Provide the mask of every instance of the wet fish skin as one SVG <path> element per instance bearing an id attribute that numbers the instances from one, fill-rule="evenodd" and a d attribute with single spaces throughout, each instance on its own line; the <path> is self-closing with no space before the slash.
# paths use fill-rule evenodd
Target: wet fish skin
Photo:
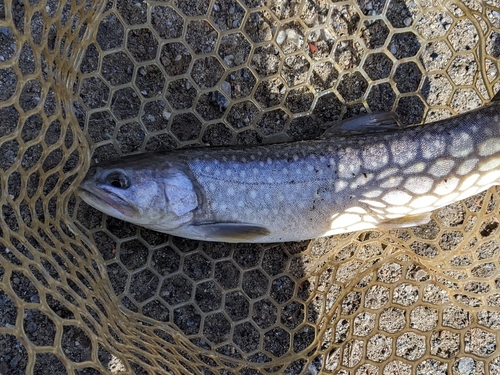
<path id="1" fill-rule="evenodd" d="M 491 103 L 479 109 L 435 123 L 392 131 L 362 135 L 338 136 L 327 139 L 245 147 L 201 148 L 174 150 L 170 152 L 134 155 L 92 167 L 79 190 L 80 196 L 90 205 L 112 216 L 155 230 L 193 239 L 229 242 L 274 242 L 302 240 L 366 229 L 407 227 L 428 221 L 432 211 L 500 184 L 500 102 L 497 95 Z"/>

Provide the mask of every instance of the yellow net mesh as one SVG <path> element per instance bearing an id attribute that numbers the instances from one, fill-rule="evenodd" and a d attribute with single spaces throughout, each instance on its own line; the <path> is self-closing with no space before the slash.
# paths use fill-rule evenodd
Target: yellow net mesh
<path id="1" fill-rule="evenodd" d="M 10 374 L 272 374 L 499 374 L 500 274 L 498 269 L 500 201 L 498 188 L 437 211 L 428 225 L 406 230 L 356 233 L 303 243 L 268 245 L 234 245 L 194 242 L 142 229 L 101 214 L 77 199 L 73 192 L 90 164 L 122 155 L 198 145 L 255 144 L 282 132 L 294 139 L 314 138 L 333 122 L 370 111 L 396 110 L 404 124 L 428 122 L 475 108 L 488 101 L 499 88 L 500 5 L 498 1 L 383 0 L 331 1 L 192 0 L 182 1 L 4 1 L 0 2 L 0 374 Z"/>

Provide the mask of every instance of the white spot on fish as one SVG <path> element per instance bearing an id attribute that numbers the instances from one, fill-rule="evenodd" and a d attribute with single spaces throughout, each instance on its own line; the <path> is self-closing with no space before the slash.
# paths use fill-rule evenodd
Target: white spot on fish
<path id="1" fill-rule="evenodd" d="M 364 197 L 369 198 L 375 198 L 379 197 L 382 193 L 382 191 L 380 190 L 374 190 L 364 193 L 363 194 Z"/>
<path id="2" fill-rule="evenodd" d="M 397 164 L 401 166 L 407 165 L 408 163 L 412 162 L 417 155 L 418 143 L 415 139 L 405 136 L 400 139 L 392 140 L 391 146 L 391 150 L 393 161 Z"/>
<path id="3" fill-rule="evenodd" d="M 479 174 L 474 174 L 469 176 L 461 183 L 459 190 L 462 191 L 469 189 L 472 185 L 473 186 L 480 176 Z"/>
<path id="4" fill-rule="evenodd" d="M 214 183 L 210 183 L 208 186 L 210 191 L 213 192 L 217 191 L 216 190 L 216 187 Z"/>
<path id="5" fill-rule="evenodd" d="M 500 158 L 495 158 L 497 159 L 490 160 L 480 165 L 479 170 L 482 171 L 487 171 L 498 168 L 500 165 Z"/>
<path id="6" fill-rule="evenodd" d="M 457 186 L 458 186 L 459 180 L 458 178 L 454 177 L 452 177 L 438 183 L 434 190 L 435 194 L 443 196 L 449 194 L 454 191 Z"/>
<path id="7" fill-rule="evenodd" d="M 255 190 L 251 190 L 250 193 L 249 192 L 251 198 L 253 199 L 257 198 L 257 192 Z"/>
<path id="8" fill-rule="evenodd" d="M 492 138 L 487 140 L 478 146 L 478 152 L 480 156 L 487 156 L 491 155 L 500 151 L 500 138 Z"/>
<path id="9" fill-rule="evenodd" d="M 227 169 L 226 172 L 226 176 L 230 176 L 232 174 L 232 170 L 231 169 Z"/>
<path id="10" fill-rule="evenodd" d="M 451 143 L 449 146 L 449 151 L 452 156 L 458 158 L 467 156 L 473 151 L 474 147 L 473 141 L 469 134 L 461 132 L 457 134 L 453 134 Z"/>
<path id="11" fill-rule="evenodd" d="M 405 206 L 392 206 L 394 207 L 389 207 L 387 208 L 387 212 L 393 214 L 407 214 L 411 212 L 413 210 L 409 207 Z"/>
<path id="12" fill-rule="evenodd" d="M 347 228 L 347 231 L 351 232 L 352 231 L 357 231 L 375 228 L 376 226 L 376 225 L 369 223 L 363 222 L 362 220 L 362 222 L 352 225 Z"/>
<path id="13" fill-rule="evenodd" d="M 228 195 L 233 196 L 235 193 L 234 188 L 230 187 L 227 189 L 227 191 Z"/>
<path id="14" fill-rule="evenodd" d="M 403 169 L 403 173 L 408 174 L 414 174 L 421 173 L 425 170 L 426 164 L 422 162 L 418 162 L 409 167 L 404 170 Z"/>
<path id="15" fill-rule="evenodd" d="M 391 176 L 391 177 L 384 181 L 380 184 L 380 187 L 385 188 L 392 188 L 400 186 L 403 180 L 403 177 L 399 176 Z"/>
<path id="16" fill-rule="evenodd" d="M 207 166 L 204 168 L 205 172 L 210 173 L 212 170 L 213 169 L 209 166 Z"/>
<path id="17" fill-rule="evenodd" d="M 367 222 L 368 223 L 378 223 L 378 220 L 372 216 L 370 215 L 364 215 L 363 217 L 363 221 Z"/>
<path id="18" fill-rule="evenodd" d="M 340 180 L 335 183 L 335 192 L 339 192 L 343 190 L 347 187 L 347 183 L 343 180 Z"/>
<path id="19" fill-rule="evenodd" d="M 362 156 L 364 163 L 365 167 L 373 170 L 377 170 L 387 165 L 389 156 L 387 148 L 384 144 L 380 143 L 381 144 L 376 144 L 362 151 Z"/>
<path id="20" fill-rule="evenodd" d="M 478 182 L 478 184 L 484 186 L 491 185 L 495 183 L 499 184 L 500 180 L 500 170 L 496 170 L 489 173 L 483 176 L 482 176 Z"/>
<path id="21" fill-rule="evenodd" d="M 405 192 L 397 190 L 395 190 L 387 193 L 381 198 L 386 202 L 391 205 L 403 205 L 409 202 L 412 198 L 413 197 Z"/>
<path id="22" fill-rule="evenodd" d="M 421 151 L 423 159 L 434 159 L 443 155 L 446 149 L 447 145 L 447 138 L 443 135 L 438 135 L 434 133 L 433 134 L 429 133 L 424 133 L 421 142 Z"/>
<path id="23" fill-rule="evenodd" d="M 433 180 L 430 178 L 422 176 L 417 176 L 419 177 L 409 177 L 406 182 L 404 186 L 406 189 L 413 193 L 418 194 L 422 194 L 426 193 L 431 190 L 433 184 Z"/>
<path id="24" fill-rule="evenodd" d="M 385 178 L 389 176 L 398 172 L 399 172 L 398 168 L 388 168 L 381 172 L 377 175 L 377 180 L 380 180 Z"/>
<path id="25" fill-rule="evenodd" d="M 457 169 L 456 173 L 460 175 L 465 175 L 471 172 L 476 166 L 479 160 L 480 159 L 475 158 L 474 159 L 470 159 L 463 162 Z"/>
<path id="26" fill-rule="evenodd" d="M 368 200 L 362 199 L 363 200 L 359 200 L 359 202 L 364 203 L 365 203 L 371 207 L 373 208 L 374 207 L 383 208 L 387 207 L 387 205 L 379 201 L 372 200 Z"/>
<path id="27" fill-rule="evenodd" d="M 360 207 L 351 207 L 347 209 L 346 208 L 345 212 L 354 213 L 362 214 L 366 214 L 367 212 L 366 210 Z"/>
<path id="28" fill-rule="evenodd" d="M 338 228 L 345 228 L 351 225 L 359 223 L 361 220 L 361 216 L 358 214 L 341 214 L 341 215 L 334 219 L 331 223 L 331 229 Z"/>
<path id="29" fill-rule="evenodd" d="M 294 153 L 293 158 L 294 161 L 298 161 L 299 159 L 299 157 L 296 153 L 295 155 Z"/>
<path id="30" fill-rule="evenodd" d="M 409 205 L 410 207 L 418 209 L 419 208 L 423 208 L 427 211 L 438 199 L 437 197 L 429 195 L 425 196 L 423 196 L 415 198 Z"/>
<path id="31" fill-rule="evenodd" d="M 448 175 L 451 171 L 455 164 L 455 161 L 454 161 L 450 159 L 439 159 L 434 162 L 434 163 L 429 169 L 429 173 L 436 177 L 442 177 Z"/>
<path id="32" fill-rule="evenodd" d="M 457 200 L 462 200 L 478 193 L 483 190 L 485 189 L 476 185 L 466 190 L 460 194 L 457 198 Z"/>
<path id="33" fill-rule="evenodd" d="M 452 193 L 448 194 L 442 198 L 438 200 L 435 204 L 436 207 L 441 207 L 452 203 L 456 201 L 459 194 L 457 191 L 456 193 Z"/>

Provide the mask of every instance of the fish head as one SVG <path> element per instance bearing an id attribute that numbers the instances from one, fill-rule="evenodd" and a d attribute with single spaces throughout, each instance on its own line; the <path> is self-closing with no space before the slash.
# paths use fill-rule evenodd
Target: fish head
<path id="1" fill-rule="evenodd" d="M 195 187 L 188 173 L 174 163 L 163 162 L 159 167 L 154 158 L 148 159 L 140 156 L 138 159 L 124 158 L 117 162 L 98 164 L 91 167 L 78 189 L 78 194 L 86 203 L 104 213 L 122 220 L 150 228 L 163 231 L 172 230 L 190 221 L 193 215 L 193 211 L 198 207 L 198 198 Z"/>

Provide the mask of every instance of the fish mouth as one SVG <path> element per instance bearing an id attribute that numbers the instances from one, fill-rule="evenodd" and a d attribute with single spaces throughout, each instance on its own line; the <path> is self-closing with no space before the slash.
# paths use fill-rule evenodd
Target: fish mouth
<path id="1" fill-rule="evenodd" d="M 113 192 L 106 189 L 91 189 L 80 186 L 77 190 L 77 194 L 88 204 L 97 209 L 113 216 L 122 216 L 128 218 L 135 217 L 136 211 L 133 206 Z M 118 212 L 122 215 L 117 215 Z"/>

